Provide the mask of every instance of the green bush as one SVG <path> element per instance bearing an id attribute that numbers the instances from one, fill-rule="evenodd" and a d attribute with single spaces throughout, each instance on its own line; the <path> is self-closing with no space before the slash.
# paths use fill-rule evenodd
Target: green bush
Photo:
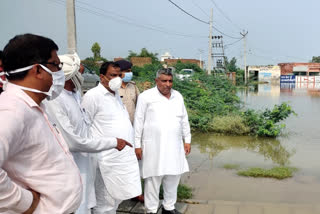
<path id="1" fill-rule="evenodd" d="M 245 123 L 249 128 L 250 126 L 250 133 L 259 136 L 271 137 L 275 137 L 279 135 L 280 134 L 282 129 L 285 128 L 285 124 L 276 124 L 279 122 L 287 118 L 292 114 L 296 115 L 296 114 L 288 104 L 288 103 L 283 102 L 285 103 L 283 103 L 279 105 L 275 105 L 273 109 L 272 110 L 268 109 L 262 112 L 249 109 L 242 113 Z"/>
<path id="2" fill-rule="evenodd" d="M 249 133 L 250 132 L 250 128 L 246 125 L 243 118 L 239 115 L 228 115 L 224 116 L 220 116 L 214 117 L 212 121 L 209 124 L 209 131 L 231 135 L 244 135 Z"/>

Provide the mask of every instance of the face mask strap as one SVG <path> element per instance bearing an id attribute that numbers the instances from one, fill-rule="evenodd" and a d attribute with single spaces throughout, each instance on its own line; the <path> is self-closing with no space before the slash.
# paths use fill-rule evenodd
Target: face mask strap
<path id="1" fill-rule="evenodd" d="M 31 66 L 28 66 L 21 68 L 6 72 L 6 75 L 9 76 L 11 75 L 9 74 L 20 73 L 31 69 L 34 65 L 29 65 Z"/>

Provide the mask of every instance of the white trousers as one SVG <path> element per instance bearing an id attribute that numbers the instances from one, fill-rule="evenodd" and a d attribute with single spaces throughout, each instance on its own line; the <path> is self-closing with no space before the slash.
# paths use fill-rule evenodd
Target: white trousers
<path id="1" fill-rule="evenodd" d="M 109 194 L 105 186 L 99 167 L 97 168 L 97 172 L 95 180 L 95 187 L 96 201 L 97 201 L 96 205 L 93 209 L 93 214 L 116 214 L 116 209 L 117 211 L 119 204 L 123 201 L 114 198 Z"/>
<path id="2" fill-rule="evenodd" d="M 158 208 L 159 204 L 159 196 L 160 186 L 162 182 L 162 184 L 164 193 L 163 195 L 164 199 L 162 203 L 163 207 L 167 210 L 171 210 L 175 209 L 175 204 L 177 200 L 177 190 L 179 183 L 181 175 L 165 175 L 163 176 L 157 176 L 145 178 L 144 182 L 144 193 L 145 207 L 147 212 L 157 213 Z"/>

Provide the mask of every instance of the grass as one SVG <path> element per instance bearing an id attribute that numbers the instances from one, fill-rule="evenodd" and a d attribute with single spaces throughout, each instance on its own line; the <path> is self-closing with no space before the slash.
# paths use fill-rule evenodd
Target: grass
<path id="1" fill-rule="evenodd" d="M 178 186 L 177 195 L 177 199 L 180 200 L 187 199 L 191 199 L 192 197 L 192 188 L 187 185 L 183 184 L 179 184 Z M 161 184 L 160 189 L 159 198 L 162 199 L 163 199 L 163 188 Z M 144 193 L 144 180 L 141 180 L 142 184 L 142 189 Z"/>
<path id="2" fill-rule="evenodd" d="M 231 170 L 238 169 L 240 168 L 240 165 L 236 164 L 226 164 L 222 166 L 224 167 L 222 168 Z"/>
<path id="3" fill-rule="evenodd" d="M 237 174 L 241 176 L 254 177 L 264 177 L 271 178 L 282 179 L 289 178 L 293 176 L 293 173 L 297 171 L 297 168 L 289 167 L 275 167 L 271 169 L 253 168 L 251 168 L 247 170 L 240 171 L 239 170 Z"/>
<path id="4" fill-rule="evenodd" d="M 192 198 L 192 188 L 184 184 L 179 184 L 178 188 L 177 195 L 178 200 L 188 199 Z M 160 190 L 160 194 L 159 198 L 162 199 L 163 199 L 163 188 L 161 184 Z"/>

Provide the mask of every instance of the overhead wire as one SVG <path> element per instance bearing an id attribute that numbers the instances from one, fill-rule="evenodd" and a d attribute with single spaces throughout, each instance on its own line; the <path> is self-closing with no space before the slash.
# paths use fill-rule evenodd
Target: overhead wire
<path id="1" fill-rule="evenodd" d="M 225 18 L 234 26 L 240 30 L 241 30 L 241 28 L 229 18 L 229 17 L 217 4 L 214 0 L 210 0 L 212 3 L 224 17 Z"/>
<path id="2" fill-rule="evenodd" d="M 191 14 L 175 3 L 171 0 L 167 0 L 171 3 L 186 14 L 199 21 L 205 24 L 210 24 L 210 22 L 207 22 L 200 19 Z M 212 25 L 213 30 L 214 29 L 223 35 L 233 39 L 239 39 L 242 37 L 235 37 L 225 33 L 220 30 L 216 27 Z"/>
<path id="3" fill-rule="evenodd" d="M 201 10 L 203 14 L 205 14 L 209 19 L 210 17 L 197 3 L 193 0 L 191 0 L 194 5 L 199 9 Z"/>
<path id="4" fill-rule="evenodd" d="M 214 26 L 211 27 L 223 35 L 228 37 L 232 39 L 241 39 L 244 37 L 237 37 L 231 36 L 221 31 L 217 28 Z"/>
<path id="5" fill-rule="evenodd" d="M 171 0 L 168 0 L 168 1 L 183 12 L 193 18 L 199 21 L 200 22 L 204 23 L 205 24 L 209 24 L 209 22 L 207 22 L 196 17 L 185 10 Z"/>
<path id="6" fill-rule="evenodd" d="M 129 18 L 124 16 L 120 16 L 116 13 L 117 17 L 112 16 L 107 14 L 111 13 L 100 8 L 97 8 L 93 6 L 83 2 L 79 1 L 81 3 L 89 6 L 93 8 L 99 9 L 99 10 L 104 12 L 104 13 L 97 11 L 91 9 L 84 6 L 76 5 L 75 7 L 81 11 L 104 18 L 108 18 L 113 20 L 114 21 L 133 26 L 163 33 L 177 36 L 193 38 L 207 38 L 206 36 L 194 35 L 190 35 L 184 34 L 177 32 L 170 32 L 160 27 L 156 27 L 156 26 L 140 24 L 126 19 L 130 19 Z M 65 2 L 62 0 L 48 0 L 54 2 L 61 5 L 65 5 Z M 122 19 L 120 18 L 118 17 L 122 17 Z"/>

